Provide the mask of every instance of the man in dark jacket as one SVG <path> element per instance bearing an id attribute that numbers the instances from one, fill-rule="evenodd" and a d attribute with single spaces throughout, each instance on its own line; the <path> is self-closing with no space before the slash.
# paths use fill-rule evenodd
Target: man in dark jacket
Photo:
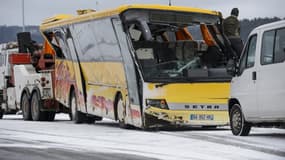
<path id="1" fill-rule="evenodd" d="M 231 12 L 231 16 L 227 17 L 223 22 L 223 27 L 225 35 L 227 36 L 231 43 L 232 48 L 233 48 L 236 53 L 237 58 L 239 58 L 241 54 L 243 47 L 243 43 L 240 37 L 240 24 L 238 19 L 237 18 L 239 14 L 239 10 L 237 8 L 233 8 Z"/>
<path id="2" fill-rule="evenodd" d="M 240 36 L 240 24 L 238 19 L 237 18 L 239 14 L 239 10 L 237 8 L 233 8 L 231 12 L 231 15 L 224 20 L 223 25 L 224 31 L 226 36 L 230 37 L 233 36 Z"/>

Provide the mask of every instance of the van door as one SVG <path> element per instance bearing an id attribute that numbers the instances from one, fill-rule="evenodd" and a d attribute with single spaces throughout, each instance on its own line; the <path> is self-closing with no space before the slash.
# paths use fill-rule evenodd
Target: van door
<path id="1" fill-rule="evenodd" d="M 232 95 L 238 99 L 241 105 L 244 115 L 248 120 L 251 119 L 258 117 L 259 110 L 257 106 L 256 89 L 256 72 L 255 57 L 257 45 L 257 35 L 253 35 L 250 37 L 240 61 L 238 77 L 234 78 L 232 81 Z"/>
<path id="2" fill-rule="evenodd" d="M 282 29 L 274 30 L 264 32 L 262 40 L 261 57 L 261 66 L 258 73 L 257 85 L 258 87 L 257 93 L 258 97 L 258 104 L 261 108 L 261 117 L 265 120 L 280 118 L 285 118 L 285 76 L 284 72 L 285 66 L 284 59 L 285 61 L 285 28 Z"/>

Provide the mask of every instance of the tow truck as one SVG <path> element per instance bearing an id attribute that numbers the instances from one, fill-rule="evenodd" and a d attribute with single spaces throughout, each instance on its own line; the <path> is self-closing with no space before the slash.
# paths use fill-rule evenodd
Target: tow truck
<path id="1" fill-rule="evenodd" d="M 22 112 L 24 120 L 45 121 L 53 121 L 56 113 L 60 111 L 64 111 L 56 100 L 54 100 L 54 96 L 52 75 L 54 72 L 53 68 L 54 64 L 54 55 L 42 53 L 41 47 L 32 40 L 29 32 L 17 33 L 18 46 L 11 47 L 8 45 L 4 45 L 0 55 L 0 102 L 1 106 L 0 111 L 0 118 L 1 120 L 4 114 L 13 114 L 18 112 Z"/>

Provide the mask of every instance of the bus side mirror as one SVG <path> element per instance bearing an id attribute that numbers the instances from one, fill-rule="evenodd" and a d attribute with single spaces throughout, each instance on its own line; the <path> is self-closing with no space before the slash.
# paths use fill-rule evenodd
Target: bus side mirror
<path id="1" fill-rule="evenodd" d="M 237 69 L 236 62 L 234 60 L 230 59 L 227 64 L 226 70 L 227 68 L 227 73 L 232 76 L 235 76 L 237 73 Z"/>

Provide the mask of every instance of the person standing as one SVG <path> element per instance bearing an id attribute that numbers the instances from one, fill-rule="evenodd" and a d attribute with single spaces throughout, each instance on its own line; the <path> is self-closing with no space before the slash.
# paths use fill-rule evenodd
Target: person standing
<path id="1" fill-rule="evenodd" d="M 231 43 L 232 48 L 233 48 L 237 55 L 237 58 L 239 58 L 241 54 L 243 47 L 243 43 L 240 37 L 240 23 L 238 19 L 239 12 L 238 8 L 233 8 L 231 11 L 231 15 L 225 19 L 224 18 L 223 25 L 223 29 L 226 36 L 227 36 Z"/>
<path id="2" fill-rule="evenodd" d="M 231 12 L 231 15 L 224 20 L 223 22 L 223 26 L 225 35 L 229 37 L 233 37 L 240 36 L 240 24 L 238 18 L 239 12 L 238 8 L 233 8 Z"/>

